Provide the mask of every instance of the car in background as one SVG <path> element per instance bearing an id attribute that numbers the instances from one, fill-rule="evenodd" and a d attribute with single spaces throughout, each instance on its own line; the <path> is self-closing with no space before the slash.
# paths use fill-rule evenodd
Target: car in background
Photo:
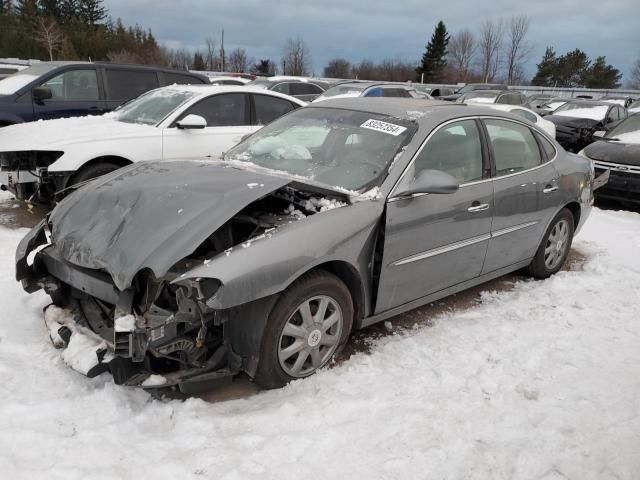
<path id="1" fill-rule="evenodd" d="M 412 84 L 416 91 L 429 95 L 434 98 L 438 98 L 454 94 L 454 89 L 449 87 L 434 87 L 426 86 L 419 84 Z"/>
<path id="2" fill-rule="evenodd" d="M 458 90 L 453 94 L 440 97 L 439 99 L 449 101 L 455 101 L 461 96 L 465 94 L 479 90 L 505 90 L 507 85 L 500 84 L 478 83 L 472 83 L 466 85 Z"/>
<path id="3" fill-rule="evenodd" d="M 545 102 L 540 105 L 536 107 L 536 112 L 537 111 L 539 115 L 543 116 L 547 115 L 551 113 L 561 106 L 568 102 L 571 99 L 567 99 L 559 97 L 555 97 Z"/>
<path id="4" fill-rule="evenodd" d="M 606 95 L 599 98 L 599 102 L 600 101 L 617 104 L 627 108 L 636 100 L 632 97 L 627 95 Z"/>
<path id="5" fill-rule="evenodd" d="M 558 108 L 550 115 L 545 116 L 546 120 L 552 121 L 556 126 L 556 139 L 566 150 L 576 153 L 595 140 L 593 134 L 597 131 L 611 129 L 627 117 L 627 112 L 625 108 L 616 104 L 591 100 L 570 100 Z"/>
<path id="6" fill-rule="evenodd" d="M 307 102 L 312 101 L 325 92 L 330 87 L 331 83 L 326 81 L 302 77 L 276 76 L 272 77 L 263 77 L 256 79 L 249 85 L 258 88 L 263 88 L 294 97 Z"/>
<path id="7" fill-rule="evenodd" d="M 630 105 L 627 110 L 628 110 L 629 114 L 631 114 L 640 113 L 640 100 L 637 100 Z"/>
<path id="8" fill-rule="evenodd" d="M 544 119 L 533 111 L 522 106 L 498 104 L 478 104 L 493 109 L 511 113 L 511 114 L 516 115 L 525 119 L 536 125 L 543 130 L 553 138 L 555 138 L 556 128 L 554 123 Z"/>
<path id="9" fill-rule="evenodd" d="M 499 104 L 518 105 L 530 108 L 527 96 L 520 92 L 512 90 L 476 90 L 462 95 L 455 101 L 459 103 L 471 103 L 494 104 Z"/>
<path id="10" fill-rule="evenodd" d="M 537 109 L 549 102 L 560 98 L 555 95 L 549 94 L 534 94 L 528 96 L 528 100 L 530 105 L 532 109 Z"/>
<path id="11" fill-rule="evenodd" d="M 574 236 L 588 219 L 593 198 L 591 162 L 566 152 L 546 133 L 515 116 L 495 110 L 489 119 L 485 108 L 401 98 L 345 98 L 312 104 L 278 119 L 230 150 L 220 162 L 190 160 L 138 163 L 87 184 L 64 200 L 20 242 L 15 256 L 16 278 L 28 293 L 44 289 L 62 310 L 50 306 L 44 314 L 51 339 L 60 347 L 85 345 L 84 362 L 72 362 L 78 371 L 90 376 L 110 371 L 116 383 L 147 388 L 174 388 L 186 394 L 228 383 L 242 371 L 264 388 L 279 388 L 291 381 L 308 377 L 332 362 L 354 331 L 522 268 L 540 280 L 558 272 L 566 261 Z M 70 313 L 75 311 L 85 328 L 79 328 Z M 93 342 L 82 341 L 89 331 Z"/>
<path id="12" fill-rule="evenodd" d="M 81 62 L 39 62 L 0 81 L 0 126 L 4 126 L 37 120 L 46 120 L 58 118 L 103 114 L 148 91 L 165 85 L 178 84 L 208 84 L 209 80 L 205 76 L 184 71 L 177 71 L 145 66 Z"/>
<path id="13" fill-rule="evenodd" d="M 252 82 L 253 80 L 237 76 L 211 76 L 210 79 L 211 84 L 219 86 L 225 85 L 229 86 L 230 85 L 243 86 L 247 84 Z"/>
<path id="14" fill-rule="evenodd" d="M 338 84 L 332 87 L 312 102 L 314 103 L 324 101 L 330 99 L 364 97 L 365 98 L 380 97 L 411 98 L 432 99 L 429 94 L 418 92 L 413 84 L 407 83 L 378 82 L 362 81 L 346 81 Z"/>
<path id="15" fill-rule="evenodd" d="M 52 204 L 66 195 L 73 186 L 132 163 L 145 160 L 168 159 L 186 156 L 216 157 L 262 126 L 283 115 L 304 105 L 302 101 L 276 92 L 236 86 L 199 86 L 173 85 L 148 92 L 108 114 L 99 117 L 62 119 L 14 125 L 0 129 L 0 182 L 2 190 L 8 190 L 21 200 L 36 203 Z"/>
<path id="16" fill-rule="evenodd" d="M 596 191 L 596 198 L 613 200 L 629 207 L 640 207 L 640 115 L 631 115 L 626 119 L 582 150 L 578 153 L 593 161 L 596 175 L 600 175 L 608 170 L 610 175 L 607 183 Z"/>
<path id="17" fill-rule="evenodd" d="M 5 78 L 29 67 L 28 65 L 24 65 L 12 63 L 5 63 L 0 60 L 0 80 Z"/>

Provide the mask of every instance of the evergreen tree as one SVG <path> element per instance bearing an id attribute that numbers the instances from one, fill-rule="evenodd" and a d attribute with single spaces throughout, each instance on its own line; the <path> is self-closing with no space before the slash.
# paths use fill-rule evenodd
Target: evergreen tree
<path id="1" fill-rule="evenodd" d="M 195 52 L 193 59 L 192 66 L 191 64 L 191 69 L 195 70 L 202 71 L 206 70 L 206 66 L 203 55 L 199 52 Z"/>
<path id="2" fill-rule="evenodd" d="M 423 73 L 425 83 L 437 83 L 443 80 L 446 63 L 446 59 L 447 47 L 449 42 L 450 36 L 447 32 L 446 27 L 443 21 L 439 21 L 430 40 L 426 46 L 426 50 L 422 57 L 421 63 L 417 70 L 419 81 Z"/>
<path id="3" fill-rule="evenodd" d="M 104 21 L 107 17 L 107 10 L 102 6 L 103 0 L 78 0 L 78 12 L 81 19 L 86 23 L 90 25 L 95 25 Z"/>
<path id="4" fill-rule="evenodd" d="M 587 88 L 595 88 L 614 89 L 620 87 L 620 80 L 622 76 L 618 69 L 615 68 L 611 65 L 607 65 L 605 56 L 598 56 L 589 69 L 584 72 L 583 79 L 583 85 Z"/>
<path id="5" fill-rule="evenodd" d="M 559 57 L 553 78 L 556 85 L 562 87 L 582 87 L 584 84 L 585 74 L 590 65 L 590 61 L 586 53 L 578 49 L 576 49 Z"/>
<path id="6" fill-rule="evenodd" d="M 537 64 L 537 72 L 531 82 L 532 85 L 543 86 L 554 86 L 554 74 L 556 70 L 558 62 L 555 51 L 552 47 L 547 47 L 542 59 L 540 63 Z"/>

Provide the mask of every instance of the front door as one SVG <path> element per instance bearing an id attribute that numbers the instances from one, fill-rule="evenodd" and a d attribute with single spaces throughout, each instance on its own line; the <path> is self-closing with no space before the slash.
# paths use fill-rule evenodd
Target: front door
<path id="1" fill-rule="evenodd" d="M 457 192 L 450 194 L 424 194 L 406 198 L 390 198 L 387 205 L 384 247 L 376 309 L 377 314 L 478 276 L 481 272 L 489 240 L 493 210 L 493 188 L 487 172 L 488 159 L 484 158 L 478 126 L 476 120 L 461 120 L 442 126 L 421 149 L 399 185 L 399 191 L 416 177 L 420 171 L 428 169 L 445 171 L 453 176 L 462 184 Z"/>
<path id="2" fill-rule="evenodd" d="M 163 130 L 163 159 L 183 158 L 188 156 L 201 157 L 209 156 L 217 157 L 228 150 L 240 141 L 242 137 L 258 129 L 260 127 L 250 125 L 249 104 L 248 95 L 244 93 L 228 93 L 215 95 L 205 99 L 188 108 L 179 118 L 179 119 L 191 114 L 202 116 L 207 122 L 207 126 L 202 129 L 179 129 L 175 124 Z"/>
<path id="3" fill-rule="evenodd" d="M 502 119 L 484 119 L 495 165 L 494 194 L 494 215 L 490 241 L 483 273 L 487 273 L 528 259 L 534 256 L 548 223 L 558 204 L 558 173 L 541 151 L 530 128 L 522 124 Z"/>
<path id="4" fill-rule="evenodd" d="M 34 118 L 43 120 L 59 118 L 101 114 L 105 112 L 105 103 L 100 94 L 97 71 L 92 68 L 67 70 L 54 76 L 42 84 L 51 90 L 52 98 L 40 101 L 33 99 Z"/>

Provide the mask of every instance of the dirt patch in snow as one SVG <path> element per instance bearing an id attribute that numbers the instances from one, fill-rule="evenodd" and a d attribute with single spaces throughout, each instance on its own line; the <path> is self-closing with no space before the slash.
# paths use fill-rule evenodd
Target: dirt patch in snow
<path id="1" fill-rule="evenodd" d="M 42 207 L 33 205 L 28 205 L 15 199 L 13 196 L 6 192 L 2 192 L 2 196 L 0 196 L 0 225 L 13 229 L 21 228 L 25 227 L 30 228 L 36 225 L 44 216 L 47 210 Z"/>

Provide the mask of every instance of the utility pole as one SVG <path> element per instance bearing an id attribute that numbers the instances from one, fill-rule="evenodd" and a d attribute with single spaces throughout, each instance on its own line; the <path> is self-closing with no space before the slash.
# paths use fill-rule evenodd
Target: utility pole
<path id="1" fill-rule="evenodd" d="M 224 28 L 222 31 L 221 51 L 221 71 L 224 72 L 225 70 L 225 61 L 224 42 Z"/>

